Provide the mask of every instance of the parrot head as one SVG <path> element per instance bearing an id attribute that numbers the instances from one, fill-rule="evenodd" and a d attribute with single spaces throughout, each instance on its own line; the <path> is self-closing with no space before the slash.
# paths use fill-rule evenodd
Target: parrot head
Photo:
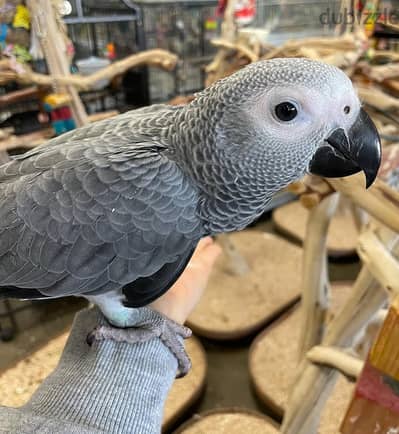
<path id="1" fill-rule="evenodd" d="M 257 62 L 218 82 L 212 92 L 216 97 L 217 104 L 223 104 L 223 114 L 218 123 L 218 141 L 226 159 L 239 159 L 241 165 L 250 160 L 258 172 L 263 167 L 270 183 L 274 175 L 280 187 L 301 177 L 307 172 L 324 177 L 343 177 L 362 171 L 365 175 L 367 188 L 375 181 L 381 158 L 381 147 L 378 133 L 371 119 L 363 109 L 350 79 L 338 68 L 320 62 L 302 58 L 284 58 Z"/>

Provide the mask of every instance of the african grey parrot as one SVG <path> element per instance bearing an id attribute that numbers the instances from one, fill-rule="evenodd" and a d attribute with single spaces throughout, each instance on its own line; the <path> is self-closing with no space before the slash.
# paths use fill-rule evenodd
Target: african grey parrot
<path id="1" fill-rule="evenodd" d="M 273 195 L 308 172 L 326 177 L 345 176 L 364 170 L 368 186 L 374 181 L 380 162 L 380 141 L 374 125 L 362 108 L 350 81 L 339 69 L 315 61 L 295 58 L 256 62 L 200 92 L 187 106 L 153 105 L 95 123 L 62 135 L 0 167 L 0 293 L 1 297 L 36 298 L 81 295 L 97 303 L 107 318 L 116 326 L 127 327 L 131 324 L 130 307 L 144 306 L 168 290 L 186 266 L 199 239 L 207 235 L 242 229 L 260 215 Z"/>

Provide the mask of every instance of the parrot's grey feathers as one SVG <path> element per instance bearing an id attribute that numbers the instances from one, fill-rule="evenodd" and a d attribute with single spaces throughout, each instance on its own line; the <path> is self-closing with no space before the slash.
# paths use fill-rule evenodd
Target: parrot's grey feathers
<path id="1" fill-rule="evenodd" d="M 139 111 L 137 118 L 123 115 L 113 122 L 102 122 L 67 134 L 21 156 L 0 168 L 0 254 L 0 283 L 5 288 L 15 287 L 15 296 L 22 294 L 18 289 L 32 288 L 32 296 L 36 297 L 35 287 L 44 295 L 54 297 L 74 294 L 95 293 L 126 287 L 126 294 L 135 294 L 135 303 L 139 305 L 168 289 L 166 276 L 163 276 L 162 268 L 166 262 L 170 273 L 174 267 L 179 271 L 202 234 L 201 224 L 196 215 L 198 192 L 191 181 L 172 160 L 165 155 L 167 148 L 163 143 L 137 141 L 134 131 L 135 124 L 147 110 Z M 158 285 L 148 285 L 145 292 L 143 279 L 135 286 L 130 284 L 140 278 L 154 275 L 160 277 Z M 0 289 L 0 293 L 10 295 L 10 289 Z M 25 298 L 28 291 L 22 291 Z"/>

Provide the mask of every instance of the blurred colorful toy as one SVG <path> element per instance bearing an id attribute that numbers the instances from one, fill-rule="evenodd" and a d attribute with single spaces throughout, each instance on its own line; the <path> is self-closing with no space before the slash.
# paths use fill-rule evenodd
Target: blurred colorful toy
<path id="1" fill-rule="evenodd" d="M 31 57 L 29 53 L 30 41 L 31 38 L 30 33 L 31 22 L 30 21 L 30 13 L 26 6 L 19 0 L 5 2 L 3 6 L 0 9 L 0 48 L 3 55 L 14 57 L 21 63 L 25 63 L 30 61 Z"/>
<path id="2" fill-rule="evenodd" d="M 72 116 L 72 113 L 69 104 L 71 103 L 71 99 L 69 95 L 61 93 L 53 93 L 46 96 L 43 100 L 43 104 L 44 108 L 50 115 L 51 123 L 56 135 L 59 135 L 76 128 L 76 124 Z"/>
<path id="3" fill-rule="evenodd" d="M 30 15 L 29 11 L 26 6 L 22 5 L 23 4 L 18 4 L 16 7 L 16 11 L 12 24 L 14 28 L 23 28 L 27 30 L 30 30 Z"/>

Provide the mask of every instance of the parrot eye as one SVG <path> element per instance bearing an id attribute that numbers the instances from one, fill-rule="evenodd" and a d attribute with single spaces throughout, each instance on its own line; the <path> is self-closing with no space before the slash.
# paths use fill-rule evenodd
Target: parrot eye
<path id="1" fill-rule="evenodd" d="M 349 114 L 350 112 L 350 106 L 345 106 L 344 108 L 344 112 L 345 114 Z"/>
<path id="2" fill-rule="evenodd" d="M 296 106 L 293 103 L 289 102 L 283 102 L 276 105 L 275 110 L 275 114 L 279 120 L 286 122 L 293 120 L 297 115 L 298 113 Z"/>

